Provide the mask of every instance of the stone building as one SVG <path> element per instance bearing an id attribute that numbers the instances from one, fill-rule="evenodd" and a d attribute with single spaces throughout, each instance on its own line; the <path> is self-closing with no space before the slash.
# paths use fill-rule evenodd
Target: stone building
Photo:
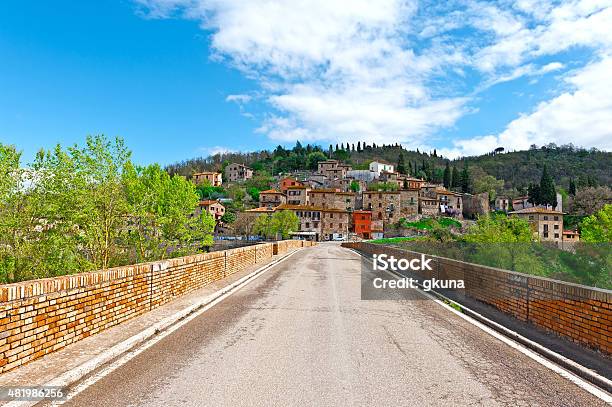
<path id="1" fill-rule="evenodd" d="M 511 202 L 510 198 L 502 196 L 497 196 L 495 200 L 495 204 L 494 209 L 496 210 L 505 211 L 509 211 Z"/>
<path id="2" fill-rule="evenodd" d="M 259 192 L 259 207 L 276 207 L 282 204 L 286 203 L 287 199 L 284 193 L 274 190 L 267 190 Z"/>
<path id="3" fill-rule="evenodd" d="M 355 208 L 355 193 L 349 192 L 344 192 L 331 189 L 314 189 L 309 191 L 309 204 L 312 206 L 316 206 L 324 208 L 332 208 L 344 210 L 351 210 Z"/>
<path id="4" fill-rule="evenodd" d="M 401 195 L 399 191 L 367 191 L 362 194 L 363 200 L 363 209 L 368 210 L 372 212 L 372 221 L 383 221 L 383 223 L 394 223 L 399 220 L 401 211 Z"/>
<path id="5" fill-rule="evenodd" d="M 287 204 L 294 205 L 309 205 L 309 194 L 310 188 L 303 186 L 291 186 L 286 189 Z"/>
<path id="6" fill-rule="evenodd" d="M 484 215 L 490 212 L 489 197 L 488 192 L 484 192 L 479 194 L 474 195 L 470 194 L 461 194 L 463 199 L 463 217 L 470 219 L 474 219 L 481 215 Z"/>
<path id="7" fill-rule="evenodd" d="M 237 163 L 230 163 L 225 169 L 225 176 L 227 181 L 233 182 L 244 181 L 252 178 L 253 174 L 253 170 L 245 165 Z"/>
<path id="8" fill-rule="evenodd" d="M 194 173 L 192 177 L 193 182 L 197 185 L 201 184 L 207 180 L 211 186 L 222 186 L 222 177 L 221 173 L 217 172 L 201 172 L 199 173 Z"/>
<path id="9" fill-rule="evenodd" d="M 435 198 L 433 198 L 422 196 L 418 198 L 419 206 L 419 211 L 422 215 L 431 216 L 437 216 L 440 212 L 438 200 Z"/>
<path id="10" fill-rule="evenodd" d="M 555 210 L 538 207 L 532 207 L 509 212 L 510 215 L 514 215 L 526 220 L 532 225 L 533 230 L 539 237 L 541 241 L 546 241 L 558 243 L 562 241 L 563 237 L 563 213 Z"/>
<path id="11" fill-rule="evenodd" d="M 419 210 L 419 189 L 405 189 L 400 191 L 400 213 L 402 217 L 418 214 Z"/>

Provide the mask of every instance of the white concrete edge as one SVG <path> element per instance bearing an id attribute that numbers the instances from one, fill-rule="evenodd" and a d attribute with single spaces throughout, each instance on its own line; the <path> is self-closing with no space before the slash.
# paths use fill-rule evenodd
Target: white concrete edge
<path id="1" fill-rule="evenodd" d="M 612 384 L 608 379 L 585 367 L 539 344 L 524 337 L 518 333 L 507 328 L 487 318 L 455 301 L 449 299 L 434 291 L 435 294 L 444 298 L 448 301 L 459 306 L 464 310 L 467 310 L 471 315 L 467 315 L 454 309 L 448 304 L 440 300 L 434 296 L 422 290 L 414 290 L 422 295 L 435 302 L 468 322 L 546 367 L 560 375 L 596 397 L 604 401 L 609 404 L 612 404 L 612 396 L 607 392 L 592 384 L 575 373 L 561 366 L 565 364 L 579 370 L 588 376 L 591 376 L 596 382 Z M 405 278 L 400 274 L 387 271 L 391 276 Z M 361 257 L 365 257 L 360 253 L 353 249 L 349 249 Z M 534 346 L 534 349 L 530 349 L 520 342 Z M 487 326 L 490 322 L 495 328 Z M 478 321 L 480 317 L 485 323 Z"/>
<path id="2" fill-rule="evenodd" d="M 156 335 L 161 339 L 218 303 L 244 286 L 267 270 L 296 253 L 303 248 L 298 248 L 267 264 L 243 277 L 231 284 L 202 299 L 196 303 L 165 318 L 135 335 L 115 345 L 99 355 L 71 370 L 47 382 L 42 386 L 54 386 L 65 388 L 73 385 L 100 367 L 142 344 Z M 149 347 L 145 347 L 127 355 L 129 357 L 111 365 L 112 369 L 106 369 L 103 375 L 96 375 L 94 380 L 76 392 L 71 391 L 67 399 L 51 402 L 55 405 L 62 404 L 79 393 L 87 387 L 127 362 Z M 31 407 L 46 400 L 37 400 L 35 401 L 11 401 L 1 405 L 5 407 Z M 184 324 L 178 325 L 182 319 Z M 169 330 L 172 326 L 176 329 Z"/>

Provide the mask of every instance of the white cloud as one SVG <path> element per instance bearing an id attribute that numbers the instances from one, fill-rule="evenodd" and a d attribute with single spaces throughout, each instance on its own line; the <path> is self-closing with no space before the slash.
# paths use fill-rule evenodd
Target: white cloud
<path id="1" fill-rule="evenodd" d="M 527 149 L 532 143 L 540 146 L 553 142 L 557 144 L 574 144 L 586 146 L 594 146 L 607 151 L 612 150 L 612 82 L 609 77 L 612 70 L 612 56 L 605 56 L 599 60 L 575 72 L 566 78 L 565 82 L 571 89 L 550 100 L 540 103 L 531 113 L 522 115 L 508 124 L 500 134 L 455 141 L 454 147 L 445 152 L 450 156 L 457 156 L 479 154 L 491 151 L 500 145 L 509 150 Z"/>
<path id="2" fill-rule="evenodd" d="M 233 95 L 228 95 L 225 100 L 229 102 L 235 102 L 241 104 L 247 103 L 251 101 L 252 97 L 248 95 L 244 94 L 231 94 Z"/>
<path id="3" fill-rule="evenodd" d="M 218 154 L 226 154 L 235 152 L 237 151 L 230 148 L 222 146 L 215 146 L 213 147 L 203 147 L 199 149 L 199 152 L 208 156 L 210 156 Z"/>
<path id="4" fill-rule="evenodd" d="M 267 103 L 273 110 L 263 117 L 258 131 L 275 140 L 334 140 L 340 142 L 363 140 L 379 143 L 401 143 L 413 147 L 432 144 L 431 136 L 441 129 L 453 127 L 462 116 L 473 111 L 474 95 L 494 85 L 527 76 L 536 78 L 556 72 L 561 76 L 567 68 L 562 62 L 550 62 L 550 57 L 577 46 L 589 48 L 597 55 L 611 55 L 612 48 L 612 0 L 570 0 L 561 2 L 522 0 L 513 3 L 469 0 L 418 3 L 414 0 L 172 0 L 137 0 L 150 18 L 180 17 L 197 20 L 210 34 L 213 57 L 235 67 L 260 83 L 261 91 L 256 98 Z M 604 138 L 603 120 L 609 120 L 610 107 L 602 89 L 609 89 L 612 79 L 593 72 L 605 59 L 580 69 L 566 78 L 564 92 L 511 122 L 501 134 L 480 136 L 467 140 L 456 140 L 447 155 L 470 154 L 489 151 L 500 143 L 509 148 L 541 140 L 561 142 L 580 124 L 590 134 L 581 142 L 603 148 L 610 145 Z M 225 100 L 240 104 L 241 114 L 253 116 L 244 110 L 253 97 L 246 95 L 229 95 Z M 579 81 L 596 74 L 602 84 L 594 87 Z"/>

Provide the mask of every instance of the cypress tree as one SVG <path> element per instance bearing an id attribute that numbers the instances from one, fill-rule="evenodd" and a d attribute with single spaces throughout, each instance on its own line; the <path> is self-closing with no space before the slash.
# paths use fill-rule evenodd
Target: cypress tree
<path id="1" fill-rule="evenodd" d="M 543 170 L 542 177 L 540 182 L 539 191 L 539 196 L 540 204 L 546 205 L 550 205 L 554 208 L 557 204 L 556 190 L 555 187 L 554 182 L 547 169 L 547 166 L 545 165 Z"/>
<path id="2" fill-rule="evenodd" d="M 470 177 L 468 166 L 466 161 L 463 170 L 461 174 L 461 191 L 464 193 L 468 193 L 469 191 Z"/>
<path id="3" fill-rule="evenodd" d="M 409 174 L 412 175 L 413 175 L 412 163 L 409 161 Z"/>
<path id="4" fill-rule="evenodd" d="M 460 175 L 458 170 L 456 166 L 453 166 L 451 181 L 451 186 L 452 188 L 456 188 L 460 187 Z"/>
<path id="5" fill-rule="evenodd" d="M 358 152 L 362 151 L 361 148 L 361 143 L 362 142 L 358 141 L 357 146 L 357 150 Z"/>
<path id="6" fill-rule="evenodd" d="M 570 179 L 569 188 L 569 194 L 573 196 L 577 195 L 576 194 L 576 186 L 574 180 L 572 179 L 574 178 Z"/>
<path id="7" fill-rule="evenodd" d="M 449 163 L 447 161 L 446 166 L 444 172 L 443 179 L 443 183 L 444 187 L 448 189 L 449 188 L 451 187 L 451 172 Z"/>
<path id="8" fill-rule="evenodd" d="M 406 174 L 406 170 L 405 166 L 404 157 L 402 152 L 401 151 L 398 158 L 397 171 L 398 173 L 402 174 Z"/>

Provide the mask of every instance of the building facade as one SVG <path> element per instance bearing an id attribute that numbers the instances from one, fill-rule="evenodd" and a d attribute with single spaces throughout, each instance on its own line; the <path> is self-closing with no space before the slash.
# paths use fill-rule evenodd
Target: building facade
<path id="1" fill-rule="evenodd" d="M 371 228 L 372 216 L 372 212 L 370 211 L 357 210 L 352 213 L 352 228 L 353 232 L 363 239 L 370 239 L 372 231 Z"/>
<path id="2" fill-rule="evenodd" d="M 222 186 L 222 174 L 218 172 L 201 172 L 199 173 L 194 173 L 192 177 L 193 182 L 197 185 L 201 184 L 208 180 L 211 186 Z"/>
<path id="3" fill-rule="evenodd" d="M 215 200 L 205 200 L 199 202 L 198 207 L 195 214 L 198 216 L 203 212 L 208 212 L 214 217 L 215 221 L 220 222 L 221 218 L 225 213 L 225 207 L 219 201 Z"/>
<path id="4" fill-rule="evenodd" d="M 309 205 L 309 194 L 310 188 L 303 186 L 291 186 L 286 189 L 287 204 L 294 205 Z"/>
<path id="5" fill-rule="evenodd" d="M 523 209 L 509 212 L 509 214 L 517 216 L 528 221 L 534 231 L 539 237 L 540 241 L 560 243 L 563 238 L 563 213 L 559 211 L 538 207 L 531 207 Z"/>
<path id="6" fill-rule="evenodd" d="M 286 198 L 285 194 L 275 190 L 267 190 L 259 192 L 259 207 L 276 207 L 282 204 L 286 203 Z"/>
<path id="7" fill-rule="evenodd" d="M 392 164 L 385 162 L 378 161 L 374 161 L 369 164 L 369 170 L 375 173 L 377 178 L 378 177 L 379 177 L 382 171 L 390 172 L 394 172 L 394 167 Z"/>
<path id="8" fill-rule="evenodd" d="M 381 221 L 384 223 L 393 223 L 398 221 L 400 217 L 401 207 L 401 195 L 399 191 L 367 191 L 363 193 L 363 210 L 372 211 L 372 222 Z"/>
<path id="9" fill-rule="evenodd" d="M 279 186 L 280 192 L 286 193 L 286 192 L 289 187 L 303 187 L 304 185 L 305 184 L 291 177 L 285 177 L 279 182 Z"/>
<path id="10" fill-rule="evenodd" d="M 230 182 L 234 182 L 245 181 L 253 177 L 253 170 L 245 165 L 237 163 L 230 163 L 225 169 L 225 174 L 226 180 Z"/>

